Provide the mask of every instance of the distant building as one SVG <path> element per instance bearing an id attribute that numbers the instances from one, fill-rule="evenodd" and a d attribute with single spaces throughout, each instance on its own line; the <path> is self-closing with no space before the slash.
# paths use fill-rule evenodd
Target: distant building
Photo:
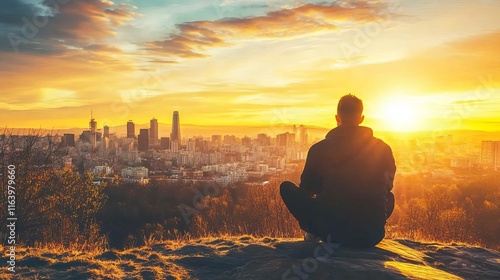
<path id="1" fill-rule="evenodd" d="M 103 128 L 104 132 L 103 130 L 103 137 L 111 138 L 110 137 L 109 130 L 109 126 L 105 125 Z"/>
<path id="2" fill-rule="evenodd" d="M 113 175 L 113 170 L 108 166 L 95 166 L 93 170 L 93 174 L 97 176 L 108 175 Z"/>
<path id="3" fill-rule="evenodd" d="M 300 144 L 303 145 L 307 145 L 308 143 L 308 139 L 307 128 L 305 127 L 306 126 L 300 125 Z"/>
<path id="4" fill-rule="evenodd" d="M 175 141 L 170 141 L 170 150 L 173 152 L 178 152 L 180 147 L 179 148 L 179 143 L 176 139 Z"/>
<path id="5" fill-rule="evenodd" d="M 154 118 L 150 120 L 149 140 L 149 145 L 152 146 L 156 146 L 158 143 L 158 123 L 157 119 Z"/>
<path id="6" fill-rule="evenodd" d="M 469 168 L 473 167 L 473 161 L 471 157 L 461 157 L 457 156 L 451 158 L 450 167 L 455 168 Z"/>
<path id="7" fill-rule="evenodd" d="M 168 137 L 161 137 L 160 144 L 161 149 L 170 149 L 170 138 Z"/>
<path id="8" fill-rule="evenodd" d="M 220 135 L 213 135 L 211 136 L 211 140 L 215 145 L 215 143 L 220 144 L 222 140 L 222 136 Z"/>
<path id="9" fill-rule="evenodd" d="M 90 130 L 87 130 L 83 131 L 79 138 L 82 142 L 92 143 L 91 142 L 92 134 Z"/>
<path id="10" fill-rule="evenodd" d="M 170 137 L 171 141 L 178 141 L 176 142 L 179 143 L 180 146 L 181 141 L 180 122 L 179 116 L 179 112 L 178 111 L 174 111 L 173 113 L 172 126 L 172 131 Z"/>
<path id="11" fill-rule="evenodd" d="M 500 167 L 500 141 L 482 141 L 481 150 L 481 163 L 486 167 L 496 169 L 498 170 Z"/>
<path id="12" fill-rule="evenodd" d="M 147 151 L 149 147 L 149 130 L 147 129 L 140 129 L 140 133 L 138 136 L 138 150 L 141 151 Z"/>
<path id="13" fill-rule="evenodd" d="M 276 137 L 278 147 L 279 146 L 290 147 L 294 145 L 295 143 L 295 134 L 287 132 L 286 133 L 278 134 Z"/>
<path id="14" fill-rule="evenodd" d="M 75 135 L 73 134 L 64 134 L 63 138 L 63 142 L 65 146 L 70 147 L 74 147 L 75 145 Z"/>
<path id="15" fill-rule="evenodd" d="M 224 144 L 236 144 L 236 136 L 234 135 L 224 135 L 224 136 L 223 140 Z"/>
<path id="16" fill-rule="evenodd" d="M 135 125 L 132 120 L 129 120 L 127 123 L 127 138 L 135 138 Z"/>
<path id="17" fill-rule="evenodd" d="M 96 135 L 97 127 L 97 123 L 93 117 L 91 111 L 91 119 L 89 123 L 90 133 L 91 131 L 90 138 L 90 142 L 93 150 L 94 149 L 96 148 L 97 140 Z"/>
<path id="18" fill-rule="evenodd" d="M 242 138 L 242 145 L 247 146 L 251 146 L 252 142 L 250 137 L 246 136 Z"/>
<path id="19" fill-rule="evenodd" d="M 144 167 L 128 167 L 121 170 L 121 176 L 125 178 L 138 179 L 148 178 L 148 169 Z"/>
<path id="20" fill-rule="evenodd" d="M 193 139 L 189 139 L 187 143 L 187 147 L 186 145 L 187 151 L 195 151 L 196 143 Z"/>
<path id="21" fill-rule="evenodd" d="M 269 146 L 271 142 L 271 137 L 266 135 L 267 134 L 261 133 L 257 135 L 257 140 L 259 144 L 265 146 Z"/>

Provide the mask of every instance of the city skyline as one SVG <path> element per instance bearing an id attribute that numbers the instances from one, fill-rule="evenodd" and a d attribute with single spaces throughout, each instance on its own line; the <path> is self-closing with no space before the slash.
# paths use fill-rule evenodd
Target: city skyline
<path id="1" fill-rule="evenodd" d="M 353 93 L 365 101 L 366 125 L 378 130 L 401 131 L 470 129 L 493 131 L 500 125 L 500 59 L 497 53 L 500 37 L 499 21 L 500 3 L 493 1 L 458 1 L 444 3 L 432 1 L 296 1 L 291 3 L 284 1 L 166 1 L 161 4 L 156 1 L 71 1 L 53 8 L 49 2 L 26 1 L 2 1 L 0 7 L 4 14 L 0 20 L 0 82 L 4 93 L 0 97 L 0 125 L 6 127 L 35 127 L 63 129 L 88 121 L 88 112 L 94 109 L 94 117 L 110 127 L 126 123 L 130 118 L 139 123 L 147 123 L 152 116 L 163 116 L 165 111 L 184 111 L 183 123 L 211 126 L 273 126 L 279 124 L 300 124 L 327 128 L 335 126 L 335 105 L 342 95 Z M 472 16 L 474 21 L 462 20 Z"/>

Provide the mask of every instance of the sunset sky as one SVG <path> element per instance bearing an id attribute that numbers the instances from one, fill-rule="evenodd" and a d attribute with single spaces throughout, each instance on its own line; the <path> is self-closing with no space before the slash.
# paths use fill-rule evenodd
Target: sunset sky
<path id="1" fill-rule="evenodd" d="M 163 123 L 171 123 L 172 110 L 179 110 L 182 123 L 205 125 L 274 125 L 279 123 L 312 125 L 326 127 L 333 127 L 337 101 L 344 94 L 353 93 L 365 101 L 366 124 L 378 130 L 415 130 L 462 129 L 500 130 L 500 1 L 485 1 L 285 1 L 231 0 L 181 1 L 139 0 L 122 1 L 88 0 L 1 0 L 0 8 L 0 127 L 68 128 L 88 126 L 91 109 L 99 127 L 123 125 L 130 119 L 137 123 L 147 123 L 153 116 Z"/>

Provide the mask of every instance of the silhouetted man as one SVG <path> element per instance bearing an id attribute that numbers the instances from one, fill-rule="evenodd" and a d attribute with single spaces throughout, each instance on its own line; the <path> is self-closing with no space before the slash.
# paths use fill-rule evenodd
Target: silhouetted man
<path id="1" fill-rule="evenodd" d="M 341 98 L 338 104 L 336 117 L 337 127 L 333 129 L 326 135 L 325 139 L 313 145 L 309 151 L 299 187 L 288 181 L 283 182 L 280 187 L 280 192 L 283 200 L 291 213 L 298 221 L 302 229 L 306 231 L 305 240 L 309 241 L 316 240 L 319 236 L 322 240 L 351 247 L 371 247 L 380 242 L 385 236 L 385 226 L 386 220 L 391 214 L 394 208 L 394 197 L 391 192 L 396 168 L 394 158 L 390 147 L 380 139 L 373 137 L 373 132 L 370 128 L 359 126 L 364 119 L 362 100 L 350 94 Z"/>

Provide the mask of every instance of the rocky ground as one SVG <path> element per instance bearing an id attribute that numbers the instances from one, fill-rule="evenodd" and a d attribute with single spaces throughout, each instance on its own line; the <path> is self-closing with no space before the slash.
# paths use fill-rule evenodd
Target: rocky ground
<path id="1" fill-rule="evenodd" d="M 17 256 L 15 274 L 7 271 L 7 258 L 3 255 L 1 262 L 5 268 L 0 274 L 1 279 L 267 279 L 291 279 L 295 280 L 314 279 L 500 279 L 500 252 L 477 247 L 452 244 L 426 243 L 403 240 L 384 240 L 375 248 L 364 250 L 341 248 L 328 242 L 308 243 L 295 239 L 255 238 L 250 236 L 211 238 L 176 242 L 168 241 L 150 246 L 119 251 L 113 250 L 98 254 L 79 252 L 61 252 L 28 248 L 21 249 Z"/>

